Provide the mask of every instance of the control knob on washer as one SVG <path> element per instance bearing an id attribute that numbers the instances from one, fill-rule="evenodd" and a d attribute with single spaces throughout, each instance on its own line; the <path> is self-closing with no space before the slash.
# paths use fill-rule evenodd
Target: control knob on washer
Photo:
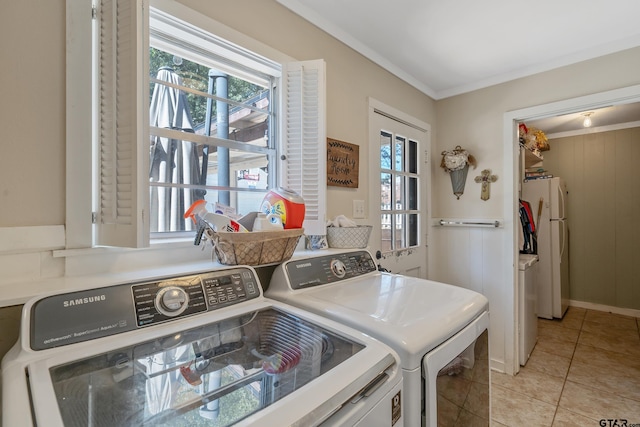
<path id="1" fill-rule="evenodd" d="M 332 273 L 339 278 L 341 278 L 345 277 L 346 273 L 346 267 L 344 263 L 342 261 L 338 260 L 332 260 L 330 265 Z"/>
<path id="2" fill-rule="evenodd" d="M 188 295 L 181 287 L 170 286 L 162 289 L 156 296 L 156 308 L 163 314 L 170 316 L 176 316 L 185 311 L 188 305 Z"/>

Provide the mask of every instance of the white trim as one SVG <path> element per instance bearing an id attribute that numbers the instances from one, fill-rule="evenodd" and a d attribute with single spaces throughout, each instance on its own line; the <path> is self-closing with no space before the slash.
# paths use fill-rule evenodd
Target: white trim
<path id="1" fill-rule="evenodd" d="M 504 361 L 499 360 L 492 358 L 490 358 L 490 368 L 492 371 L 496 371 L 502 373 L 507 373 L 505 369 L 505 365 Z"/>
<path id="2" fill-rule="evenodd" d="M 509 72 L 483 79 L 467 84 L 457 86 L 442 90 L 436 92 L 436 100 L 443 99 L 489 87 L 552 70 L 611 54 L 636 47 L 640 44 L 640 36 L 637 35 L 630 37 L 601 45 L 593 48 L 570 54 L 548 61 L 528 66 Z"/>
<path id="3" fill-rule="evenodd" d="M 515 225 L 519 222 L 518 215 L 518 199 L 520 180 L 516 179 L 519 166 L 517 144 L 517 126 L 519 121 L 533 120 L 552 116 L 589 110 L 619 104 L 635 102 L 640 102 L 640 84 L 627 87 L 574 98 L 507 112 L 504 114 L 503 129 L 504 163 L 504 177 L 503 181 L 504 191 L 504 241 L 505 257 L 511 255 L 512 262 L 504 264 L 503 274 L 505 279 L 504 290 L 506 294 L 506 300 L 513 304 L 510 311 L 505 311 L 505 373 L 514 374 L 519 370 L 516 326 L 518 301 L 517 287 L 518 269 L 518 245 Z"/>
<path id="4" fill-rule="evenodd" d="M 257 54 L 227 40 L 207 30 L 180 19 L 175 16 L 157 8 L 151 7 L 149 22 L 151 46 L 173 53 L 179 53 L 189 60 L 229 73 L 255 84 L 268 87 L 271 83 L 271 77 L 281 77 L 281 64 Z M 234 64 L 241 64 L 248 67 L 252 71 L 245 73 Z M 175 44 L 183 42 L 189 46 L 185 49 L 176 49 Z M 227 66 L 230 62 L 233 66 Z"/>
<path id="5" fill-rule="evenodd" d="M 573 131 L 560 132 L 546 135 L 548 139 L 555 139 L 575 136 L 589 134 L 597 133 L 620 130 L 638 127 L 640 127 L 640 121 L 634 121 L 625 123 L 582 129 Z"/>
<path id="6" fill-rule="evenodd" d="M 431 125 L 404 112 L 375 99 L 375 98 L 368 97 L 369 110 L 371 108 L 375 112 L 400 122 L 417 129 L 422 132 L 431 132 Z"/>
<path id="7" fill-rule="evenodd" d="M 435 91 L 418 79 L 415 78 L 382 55 L 367 46 L 343 30 L 315 12 L 310 8 L 303 5 L 297 0 L 276 0 L 277 2 L 332 36 L 338 40 L 399 78 L 432 98 L 437 99 Z"/>
<path id="8" fill-rule="evenodd" d="M 636 309 L 617 307 L 594 303 L 573 300 L 569 300 L 569 306 L 604 312 L 608 312 L 621 315 L 633 317 L 640 318 L 640 310 Z"/>
<path id="9" fill-rule="evenodd" d="M 278 63 L 283 63 L 295 61 L 295 58 L 289 56 L 267 45 L 217 21 L 174 0 L 151 0 L 150 5 L 189 23 L 218 37 L 255 53 L 263 56 L 269 60 Z"/>

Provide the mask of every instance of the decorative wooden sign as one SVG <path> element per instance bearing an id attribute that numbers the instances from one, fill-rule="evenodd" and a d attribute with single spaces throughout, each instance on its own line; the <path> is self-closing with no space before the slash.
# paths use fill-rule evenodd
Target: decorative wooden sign
<path id="1" fill-rule="evenodd" d="M 329 138 L 327 138 L 327 186 L 333 186 L 353 188 L 358 188 L 359 164 L 359 146 L 354 144 L 349 143 Z"/>

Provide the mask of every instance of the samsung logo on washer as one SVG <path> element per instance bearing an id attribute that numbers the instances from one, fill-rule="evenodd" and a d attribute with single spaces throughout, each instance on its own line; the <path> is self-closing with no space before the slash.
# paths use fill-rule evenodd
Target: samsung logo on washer
<path id="1" fill-rule="evenodd" d="M 300 269 L 301 268 L 311 267 L 312 265 L 311 261 L 306 263 L 298 264 L 297 263 L 296 268 Z"/>
<path id="2" fill-rule="evenodd" d="M 75 299 L 65 300 L 63 302 L 63 307 L 68 307 L 93 303 L 95 303 L 106 300 L 106 295 L 104 294 L 99 295 L 87 297 Z"/>

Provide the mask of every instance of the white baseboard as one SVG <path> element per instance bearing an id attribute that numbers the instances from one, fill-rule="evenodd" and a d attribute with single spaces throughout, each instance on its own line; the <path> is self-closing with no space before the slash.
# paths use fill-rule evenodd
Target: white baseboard
<path id="1" fill-rule="evenodd" d="M 612 313 L 622 315 L 640 318 L 640 310 L 634 309 L 617 307 L 594 303 L 580 301 L 570 300 L 569 302 L 569 306 Z"/>
<path id="2" fill-rule="evenodd" d="M 502 361 L 491 358 L 490 361 L 490 369 L 501 373 L 505 373 L 505 365 L 504 361 Z"/>

